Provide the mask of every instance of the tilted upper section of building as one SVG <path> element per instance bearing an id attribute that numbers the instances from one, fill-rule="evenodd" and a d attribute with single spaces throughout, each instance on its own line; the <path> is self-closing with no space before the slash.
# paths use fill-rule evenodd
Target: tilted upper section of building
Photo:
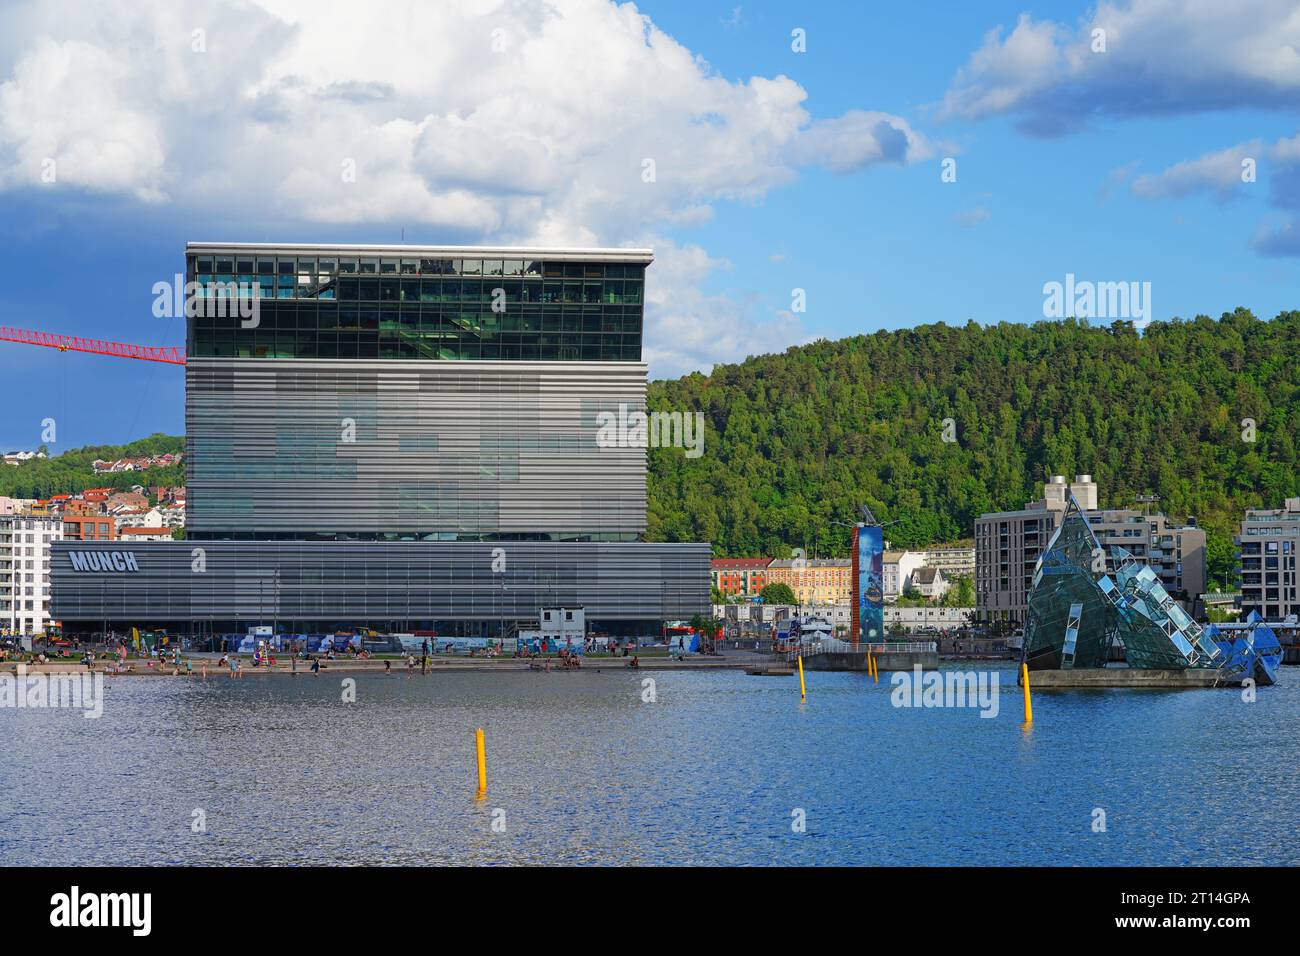
<path id="1" fill-rule="evenodd" d="M 269 244 L 191 242 L 186 247 L 186 278 L 215 294 L 219 287 L 255 288 L 260 312 L 256 325 L 231 322 L 216 309 L 204 310 L 189 323 L 188 357 L 404 359 L 639 362 L 641 358 L 645 270 L 654 258 L 648 249 L 600 249 Z"/>

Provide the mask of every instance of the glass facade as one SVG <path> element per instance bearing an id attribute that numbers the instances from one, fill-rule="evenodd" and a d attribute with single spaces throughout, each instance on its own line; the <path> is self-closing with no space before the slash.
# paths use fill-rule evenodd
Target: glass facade
<path id="1" fill-rule="evenodd" d="M 532 259 L 397 257 L 350 255 L 286 255 L 282 252 L 248 250 L 235 253 L 188 253 L 185 279 L 201 286 L 197 315 L 189 321 L 187 355 L 196 358 L 307 358 L 640 362 L 645 264 L 637 263 Z M 257 296 L 257 323 L 241 321 L 219 302 L 233 287 Z"/>
<path id="2" fill-rule="evenodd" d="M 1072 494 L 1061 524 L 1035 570 L 1024 639 L 1023 659 L 1031 669 L 1088 668 L 1105 667 L 1111 646 L 1122 645 L 1129 667 L 1144 669 L 1222 668 L 1228 659 L 1225 648 L 1212 639 L 1170 596 L 1153 570 L 1122 547 L 1112 545 L 1110 556 L 1113 573 L 1107 573 L 1107 555 Z"/>

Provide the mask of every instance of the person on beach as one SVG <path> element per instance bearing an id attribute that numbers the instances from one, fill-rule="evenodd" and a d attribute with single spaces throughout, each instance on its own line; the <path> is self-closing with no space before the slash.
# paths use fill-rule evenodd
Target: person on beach
<path id="1" fill-rule="evenodd" d="M 391 660 L 385 660 L 384 665 L 385 663 L 385 673 L 390 675 L 391 671 Z"/>
<path id="2" fill-rule="evenodd" d="M 318 675 L 320 668 L 320 663 L 319 658 L 313 656 L 311 670 L 314 675 Z"/>
<path id="3" fill-rule="evenodd" d="M 201 679 L 206 681 L 207 675 L 207 665 L 205 659 L 201 664 Z"/>
<path id="4" fill-rule="evenodd" d="M 237 676 L 238 662 L 237 658 L 232 654 L 229 658 L 228 664 L 229 668 L 229 674 L 232 679 Z"/>

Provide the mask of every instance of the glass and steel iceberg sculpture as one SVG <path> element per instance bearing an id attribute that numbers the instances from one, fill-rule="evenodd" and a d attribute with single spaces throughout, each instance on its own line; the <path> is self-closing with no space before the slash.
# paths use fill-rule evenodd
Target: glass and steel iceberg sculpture
<path id="1" fill-rule="evenodd" d="M 1271 630 L 1257 621 L 1249 634 L 1227 637 L 1202 628 L 1170 596 L 1153 570 L 1120 547 L 1111 548 L 1112 571 L 1107 572 L 1107 556 L 1077 501 L 1070 495 L 1062 522 L 1035 566 L 1024 639 L 1023 659 L 1031 670 L 1105 667 L 1113 646 L 1123 646 L 1129 667 L 1145 669 L 1218 669 L 1226 681 L 1251 677 L 1259 683 L 1273 683 L 1282 650 Z"/>

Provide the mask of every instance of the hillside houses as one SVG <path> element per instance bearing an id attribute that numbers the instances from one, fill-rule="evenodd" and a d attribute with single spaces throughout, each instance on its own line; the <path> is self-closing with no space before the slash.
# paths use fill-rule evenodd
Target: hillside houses
<path id="1" fill-rule="evenodd" d="M 135 471 L 143 471 L 153 467 L 163 467 L 181 463 L 183 455 L 167 453 L 162 455 L 118 459 L 113 461 L 96 459 L 92 463 L 92 467 L 95 474 L 105 474 Z"/>
<path id="2" fill-rule="evenodd" d="M 3 463 L 10 465 L 17 466 L 24 462 L 39 459 L 43 459 L 47 458 L 46 452 L 40 450 L 36 451 L 22 451 L 8 452 L 3 454 Z"/>

